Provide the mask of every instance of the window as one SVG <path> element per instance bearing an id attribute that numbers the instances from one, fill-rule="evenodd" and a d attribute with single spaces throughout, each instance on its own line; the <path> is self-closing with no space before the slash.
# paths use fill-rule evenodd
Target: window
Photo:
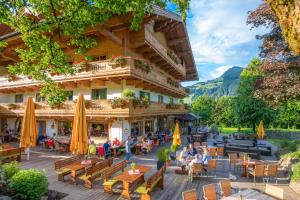
<path id="1" fill-rule="evenodd" d="M 92 100 L 107 99 L 107 89 L 105 88 L 101 89 L 92 89 Z"/>
<path id="2" fill-rule="evenodd" d="M 137 122 L 135 122 L 131 123 L 131 137 L 135 138 L 136 137 L 141 135 L 143 134 L 142 130 L 143 132 L 143 122 L 141 121 Z"/>
<path id="3" fill-rule="evenodd" d="M 163 96 L 162 95 L 158 95 L 158 103 L 163 103 Z"/>
<path id="4" fill-rule="evenodd" d="M 145 121 L 145 133 L 147 134 L 149 132 L 153 132 L 154 130 L 154 121 L 152 120 L 148 120 L 150 121 Z"/>
<path id="5" fill-rule="evenodd" d="M 107 60 L 107 56 L 105 55 L 102 55 L 98 56 L 93 56 L 92 62 L 93 61 L 100 61 Z"/>
<path id="6" fill-rule="evenodd" d="M 68 99 L 69 101 L 73 101 L 73 91 L 67 91 L 68 93 Z"/>
<path id="7" fill-rule="evenodd" d="M 23 94 L 19 94 L 15 95 L 15 103 L 22 103 L 23 101 Z"/>
<path id="8" fill-rule="evenodd" d="M 36 102 L 45 102 L 45 97 L 42 97 L 39 92 L 38 94 L 37 92 L 36 97 Z"/>
<path id="9" fill-rule="evenodd" d="M 174 100 L 173 97 L 169 97 L 169 104 L 174 104 Z"/>
<path id="10" fill-rule="evenodd" d="M 150 93 L 148 92 L 140 91 L 140 98 L 145 98 L 145 97 L 149 99 L 150 101 Z"/>

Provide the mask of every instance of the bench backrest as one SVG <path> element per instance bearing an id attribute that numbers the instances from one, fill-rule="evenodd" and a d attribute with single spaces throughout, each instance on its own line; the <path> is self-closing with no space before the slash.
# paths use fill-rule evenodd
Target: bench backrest
<path id="1" fill-rule="evenodd" d="M 149 177 L 149 180 L 148 178 L 146 185 L 147 183 L 147 188 L 151 190 L 154 186 L 154 184 L 160 177 L 163 178 L 164 168 L 162 168 L 155 173 Z"/>
<path id="2" fill-rule="evenodd" d="M 124 170 L 126 166 L 126 160 L 122 160 L 124 161 L 119 162 L 115 164 L 114 164 L 107 169 L 102 173 L 102 179 L 105 180 L 109 178 L 113 175 L 119 171 L 124 171 Z"/>
<path id="3" fill-rule="evenodd" d="M 109 167 L 109 162 L 108 160 L 104 160 L 100 162 L 91 167 L 86 170 L 86 175 L 91 175 L 96 172 L 99 171 L 100 171 L 105 168 L 108 167 Z"/>
<path id="4" fill-rule="evenodd" d="M 78 155 L 76 156 L 75 156 L 61 160 L 55 161 L 55 170 L 59 169 L 71 164 L 76 163 L 81 161 L 81 157 L 82 156 Z"/>
<path id="5" fill-rule="evenodd" d="M 13 149 L 9 149 L 2 151 L 0 151 L 0 156 L 7 156 L 12 155 L 21 154 L 22 148 L 11 148 Z"/>

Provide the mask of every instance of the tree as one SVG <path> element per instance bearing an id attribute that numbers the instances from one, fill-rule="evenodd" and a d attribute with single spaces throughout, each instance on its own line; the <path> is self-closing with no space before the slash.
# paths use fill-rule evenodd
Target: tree
<path id="1" fill-rule="evenodd" d="M 290 49 L 294 51 L 296 54 L 300 54 L 300 17 L 299 19 L 300 13 L 300 1 L 298 0 L 266 0 L 268 4 L 277 17 L 285 39 L 289 45 Z"/>
<path id="2" fill-rule="evenodd" d="M 300 103 L 299 101 L 291 100 L 285 103 L 278 108 L 277 123 L 279 123 L 280 127 L 289 128 L 291 127 L 296 128 L 300 127 Z"/>
<path id="3" fill-rule="evenodd" d="M 234 125 L 235 121 L 235 117 L 233 107 L 233 97 L 227 96 L 223 96 L 216 100 L 215 108 L 214 109 L 212 118 L 214 123 L 215 123 L 218 125 L 225 125 L 226 127 L 230 127 Z"/>
<path id="4" fill-rule="evenodd" d="M 74 54 L 90 61 L 90 57 L 85 55 L 87 50 L 97 45 L 99 41 L 85 32 L 92 28 L 98 28 L 110 19 L 113 15 L 123 15 L 129 17 L 130 29 L 137 30 L 145 15 L 149 14 L 155 5 L 164 8 L 166 4 L 171 2 L 176 4 L 183 18 L 185 18 L 189 4 L 189 0 L 2 0 L 0 3 L 0 23 L 7 25 L 11 28 L 19 33 L 26 47 L 16 49 L 21 62 L 9 66 L 9 72 L 15 74 L 29 76 L 36 80 L 41 81 L 42 86 L 41 93 L 46 95 L 46 100 L 50 99 L 54 100 L 58 96 L 62 97 L 62 92 L 57 85 L 52 82 L 51 73 L 68 74 L 74 74 L 75 68 L 70 63 Z M 0 44 L 0 49 L 4 49 L 7 43 L 2 41 Z M 71 49 L 72 53 L 67 54 L 64 49 Z"/>
<path id="5" fill-rule="evenodd" d="M 205 95 L 203 96 L 199 96 L 192 104 L 192 112 L 196 114 L 201 117 L 201 120 L 205 123 L 211 123 L 212 119 L 212 115 L 214 110 L 215 103 L 213 98 L 209 96 Z"/>
<path id="6" fill-rule="evenodd" d="M 269 31 L 265 34 L 256 37 L 264 42 L 260 48 L 260 55 L 262 62 L 260 69 L 263 75 L 256 81 L 256 95 L 262 98 L 271 104 L 275 105 L 290 99 L 300 99 L 300 56 L 295 55 L 289 48 L 282 35 L 282 32 L 278 22 L 278 18 L 274 14 L 268 5 L 264 3 L 255 10 L 249 13 L 247 23 L 253 27 L 251 28 L 266 27 Z"/>
<path id="7" fill-rule="evenodd" d="M 238 87 L 237 95 L 234 100 L 234 105 L 236 116 L 238 126 L 248 126 L 252 127 L 253 131 L 255 131 L 256 124 L 257 124 L 262 120 L 267 124 L 273 119 L 274 115 L 274 111 L 270 109 L 264 101 L 254 96 L 254 91 L 255 93 L 254 86 L 256 81 L 261 75 L 259 68 L 262 64 L 260 59 L 254 58 L 242 72 Z"/>

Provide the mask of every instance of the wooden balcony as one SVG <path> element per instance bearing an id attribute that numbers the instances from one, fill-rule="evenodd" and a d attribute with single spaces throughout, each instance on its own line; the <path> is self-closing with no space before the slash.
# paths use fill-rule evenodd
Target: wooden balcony
<path id="1" fill-rule="evenodd" d="M 150 69 L 151 70 L 146 71 L 142 69 L 136 65 L 136 59 L 130 57 L 126 57 L 125 62 L 121 65 L 116 65 L 107 60 L 105 61 L 90 62 L 90 63 L 78 65 L 75 67 L 78 69 L 76 74 L 72 76 L 70 75 L 55 75 L 51 78 L 56 82 L 59 83 L 61 87 L 68 89 L 76 88 L 77 86 L 82 85 L 90 87 L 92 83 L 97 83 L 105 85 L 105 81 L 112 81 L 116 83 L 120 84 L 122 79 L 127 80 L 127 85 L 133 85 L 137 87 L 142 87 L 143 89 L 169 95 L 180 98 L 187 96 L 188 94 L 184 87 L 180 86 L 179 82 L 175 85 L 170 83 L 169 79 L 173 80 L 173 78 L 166 74 L 162 74 Z M 31 80 L 26 77 L 18 77 L 14 80 L 9 80 L 5 78 L 0 79 L 0 92 L 5 93 L 14 93 L 33 92 L 38 91 L 39 87 L 39 82 Z"/>
<path id="2" fill-rule="evenodd" d="M 183 105 L 178 105 L 168 106 L 168 104 L 164 104 L 153 102 L 146 106 L 135 106 L 131 101 L 122 107 L 116 107 L 112 106 L 112 100 L 87 100 L 86 103 L 86 116 L 95 118 L 99 117 L 100 118 L 129 117 L 157 116 L 158 115 L 183 114 L 187 112 L 187 111 Z M 37 117 L 74 117 L 76 103 L 72 101 L 67 101 L 56 108 L 52 108 L 44 102 L 35 102 L 35 113 Z M 25 103 L 0 103 L 0 116 L 14 117 L 24 115 Z"/>
<path id="3" fill-rule="evenodd" d="M 144 29 L 145 30 L 144 32 L 140 32 L 132 38 L 131 43 L 132 48 L 135 48 L 137 53 L 143 54 L 144 57 L 148 59 L 152 62 L 159 66 L 168 73 L 172 74 L 172 75 L 180 78 L 181 79 L 185 79 L 186 75 L 186 71 L 185 67 L 181 63 L 181 59 L 171 50 L 161 44 L 161 43 L 156 37 L 149 29 L 146 25 Z"/>

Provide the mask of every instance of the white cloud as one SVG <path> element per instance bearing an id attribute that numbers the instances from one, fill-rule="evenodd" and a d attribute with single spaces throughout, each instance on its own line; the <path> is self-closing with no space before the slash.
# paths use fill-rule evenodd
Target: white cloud
<path id="1" fill-rule="evenodd" d="M 221 76 L 226 71 L 230 68 L 234 66 L 231 65 L 229 66 L 222 66 L 217 68 L 211 72 L 210 73 L 209 75 L 213 78 L 217 78 Z"/>
<path id="2" fill-rule="evenodd" d="M 256 8 L 260 4 L 261 0 L 206 0 L 191 0 L 191 18 L 188 22 L 188 25 L 193 52 L 195 57 L 196 63 L 203 62 L 208 62 L 226 65 L 231 64 L 230 62 L 234 61 L 237 63 L 244 56 L 249 56 L 248 50 L 244 48 L 241 52 L 234 47 L 255 41 L 255 36 L 258 32 L 250 31 L 250 27 L 246 25 L 247 12 Z"/>

